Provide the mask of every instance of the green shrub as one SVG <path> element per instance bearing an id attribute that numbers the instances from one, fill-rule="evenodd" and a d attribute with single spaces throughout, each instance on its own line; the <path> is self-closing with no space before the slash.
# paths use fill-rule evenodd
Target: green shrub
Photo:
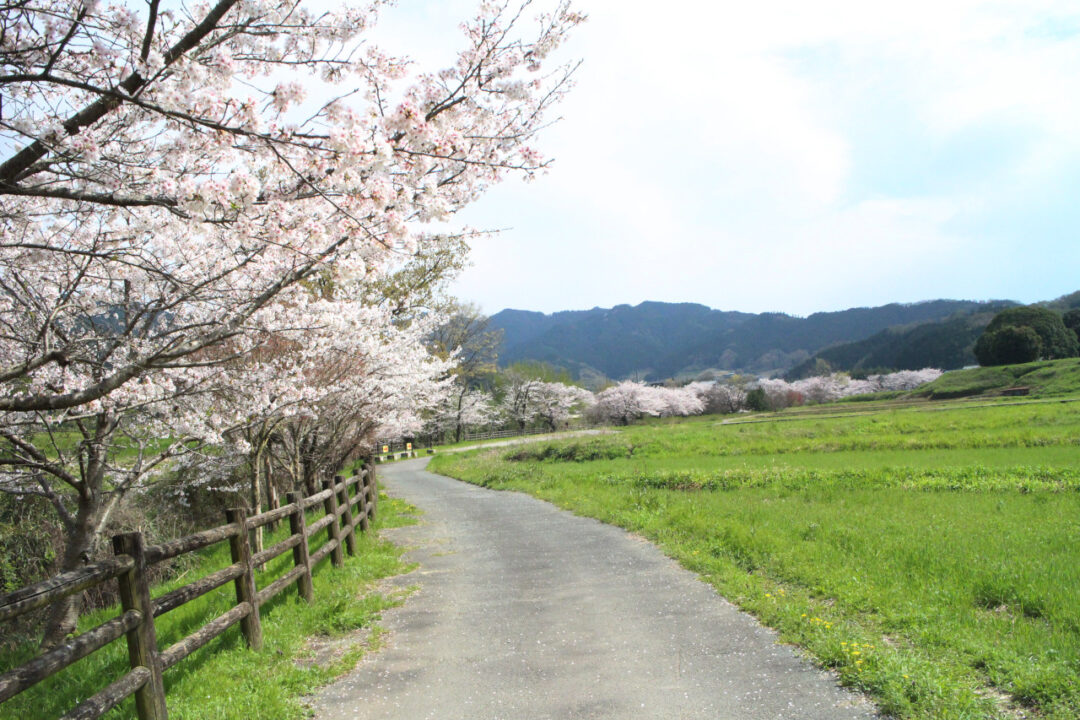
<path id="1" fill-rule="evenodd" d="M 766 392 L 761 388 L 754 388 L 747 393 L 745 402 L 748 409 L 752 411 L 766 411 L 772 409 Z"/>
<path id="2" fill-rule="evenodd" d="M 1062 318 L 1063 322 L 1067 328 L 1077 335 L 1078 341 L 1080 343 L 1080 308 L 1074 308 L 1065 312 Z"/>
<path id="3" fill-rule="evenodd" d="M 1080 354 L 1080 344 L 1076 334 L 1066 327 L 1061 315 L 1051 310 L 1038 306 L 1021 306 L 1007 309 L 997 314 L 989 324 L 975 347 L 976 358 L 980 358 L 980 364 L 984 364 L 980 355 L 980 346 L 985 354 L 998 345 L 1016 347 L 1018 343 L 1030 343 L 1029 339 L 1021 340 L 1019 335 L 1001 336 L 983 341 L 984 338 L 1007 327 L 1027 327 L 1036 334 L 1040 342 L 1039 355 L 1028 359 L 1054 359 L 1074 357 Z M 997 358 L 992 353 L 986 356 L 991 364 L 1010 364 L 1009 360 L 993 361 Z"/>
<path id="4" fill-rule="evenodd" d="M 534 461 L 579 462 L 625 458 L 632 456 L 634 447 L 623 442 L 614 442 L 605 439 L 559 444 L 530 445 L 525 448 L 507 454 L 504 459 L 514 462 Z"/>
<path id="5" fill-rule="evenodd" d="M 1038 334 L 1029 326 L 1006 326 L 993 331 L 985 332 L 974 345 L 974 353 L 981 366 L 1008 365 L 1037 361 L 1043 353 L 1043 344 Z"/>

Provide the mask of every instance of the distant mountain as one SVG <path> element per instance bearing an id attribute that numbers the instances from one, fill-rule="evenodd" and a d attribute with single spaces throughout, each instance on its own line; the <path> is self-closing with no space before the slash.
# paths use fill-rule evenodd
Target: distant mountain
<path id="1" fill-rule="evenodd" d="M 651 379 L 691 376 L 706 370 L 760 374 L 785 372 L 830 346 L 864 340 L 893 327 L 944 321 L 953 316 L 994 312 L 999 304 L 970 301 L 935 300 L 911 304 L 897 304 L 816 314 L 801 318 L 779 313 L 755 314 L 715 310 L 699 304 L 647 302 L 637 305 L 547 314 L 507 309 L 492 316 L 491 325 L 505 332 L 499 359 L 501 366 L 522 360 L 538 360 L 566 368 L 579 377 L 601 375 L 614 379 L 636 376 Z"/>
<path id="2" fill-rule="evenodd" d="M 563 311 L 551 315 L 515 310 L 504 310 L 491 317 L 492 326 L 504 330 L 504 342 L 498 358 L 501 366 L 521 360 L 538 360 L 565 367 L 577 376 L 599 373 L 614 378 L 655 373 L 656 364 L 677 349 L 684 351 L 707 335 L 734 327 L 753 316 L 745 313 L 717 311 L 700 304 L 645 302 L 633 307 L 626 305 L 581 311 Z"/>
<path id="3" fill-rule="evenodd" d="M 1080 290 L 1072 293 L 1062 296 L 1054 300 L 1045 302 L 1040 304 L 1057 311 L 1062 312 L 1072 309 L 1080 308 Z"/>
<path id="4" fill-rule="evenodd" d="M 833 345 L 820 351 L 810 358 L 789 370 L 785 375 L 788 381 L 819 374 L 824 371 L 843 371 L 859 373 L 899 370 L 913 370 L 928 367 L 950 370 L 977 364 L 972 349 L 975 342 L 996 313 L 1018 303 L 1008 301 L 987 303 L 983 309 L 958 313 L 946 319 L 905 326 L 892 327 L 863 340 Z"/>
<path id="5" fill-rule="evenodd" d="M 860 373 L 887 369 L 897 370 L 933 367 L 947 370 L 977 364 L 972 349 L 975 342 L 996 313 L 1019 304 L 1011 301 L 988 301 L 978 308 L 961 311 L 946 319 L 909 326 L 892 327 L 865 339 L 847 343 L 839 343 L 821 350 L 812 357 L 790 369 L 784 376 L 790 380 L 815 375 L 827 369 Z M 1052 300 L 1036 303 L 1059 312 L 1080 307 L 1080 290 Z"/>

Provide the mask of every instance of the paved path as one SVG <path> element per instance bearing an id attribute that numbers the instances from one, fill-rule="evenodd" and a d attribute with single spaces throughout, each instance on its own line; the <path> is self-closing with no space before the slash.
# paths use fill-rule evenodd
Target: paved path
<path id="1" fill-rule="evenodd" d="M 488 490 L 425 472 L 425 458 L 381 467 L 379 472 L 388 492 L 418 506 L 425 513 L 420 525 L 391 531 L 392 538 L 411 547 L 410 555 L 421 567 L 396 582 L 419 587 L 403 606 L 385 614 L 383 625 L 390 631 L 386 646 L 313 700 L 320 719 L 461 720 L 693 719 L 710 720 L 840 720 L 875 717 L 872 705 L 837 686 L 831 676 L 797 657 L 789 647 L 776 644 L 774 634 L 718 596 L 711 588 L 649 544 L 617 528 L 575 516 L 523 494 Z"/>

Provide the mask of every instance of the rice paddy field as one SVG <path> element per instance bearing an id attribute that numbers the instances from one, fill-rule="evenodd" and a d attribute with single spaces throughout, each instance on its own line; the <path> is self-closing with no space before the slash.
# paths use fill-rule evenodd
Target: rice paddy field
<path id="1" fill-rule="evenodd" d="M 607 435 L 437 456 L 430 469 L 492 488 L 520 490 L 643 535 L 818 662 L 836 672 L 841 682 L 869 693 L 885 713 L 900 718 L 1080 718 L 1080 402 L 1063 399 L 1020 402 L 834 405 L 767 416 L 709 417 L 631 427 Z"/>

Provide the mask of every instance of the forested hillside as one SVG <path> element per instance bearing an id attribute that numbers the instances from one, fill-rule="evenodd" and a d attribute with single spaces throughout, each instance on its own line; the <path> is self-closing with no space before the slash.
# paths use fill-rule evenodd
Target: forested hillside
<path id="1" fill-rule="evenodd" d="M 1010 302 L 988 303 L 985 309 L 958 313 L 943 320 L 888 328 L 866 339 L 830 346 L 789 370 L 785 376 L 790 380 L 811 376 L 825 370 L 861 373 L 877 371 L 884 368 L 892 370 L 913 370 L 925 367 L 933 367 L 948 370 L 977 364 L 972 347 L 996 312 L 1014 305 Z"/>
<path id="2" fill-rule="evenodd" d="M 866 340 L 892 328 L 942 322 L 954 316 L 987 316 L 982 326 L 994 311 L 1011 303 L 943 300 L 816 313 L 804 318 L 778 313 L 756 314 L 715 310 L 699 304 L 654 302 L 549 314 L 508 309 L 491 316 L 491 325 L 505 332 L 499 359 L 502 366 L 521 360 L 538 360 L 566 368 L 579 377 L 602 375 L 616 379 L 632 376 L 654 379 L 693 375 L 709 369 L 754 374 L 783 373 L 804 362 L 823 349 L 839 344 Z M 859 357 L 873 349 L 868 346 Z M 945 358 L 957 355 L 946 351 Z"/>

